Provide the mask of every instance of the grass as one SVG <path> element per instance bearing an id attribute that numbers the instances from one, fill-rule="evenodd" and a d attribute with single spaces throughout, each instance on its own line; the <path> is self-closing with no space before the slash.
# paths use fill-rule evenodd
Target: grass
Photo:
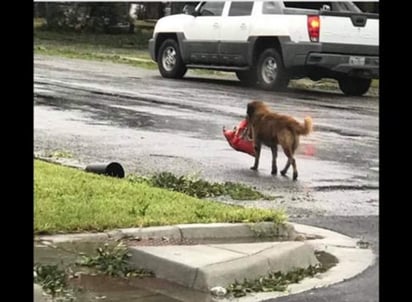
<path id="1" fill-rule="evenodd" d="M 158 67 L 151 59 L 148 50 L 148 40 L 152 37 L 154 22 L 136 21 L 137 30 L 135 34 L 99 34 L 49 31 L 44 29 L 45 20 L 41 18 L 34 18 L 34 53 L 39 54 L 100 61 L 108 61 L 116 63 L 121 63 L 144 68 L 153 69 Z"/>
<path id="2" fill-rule="evenodd" d="M 50 152 L 46 154 L 46 157 L 54 158 L 58 159 L 59 158 L 64 158 L 68 159 L 73 158 L 73 154 L 70 152 L 62 150 L 55 150 L 57 151 Z"/>
<path id="3" fill-rule="evenodd" d="M 226 205 L 216 202 L 195 198 L 181 193 L 153 187 L 145 183 L 136 183 L 123 179 L 113 178 L 84 172 L 84 171 L 35 160 L 34 165 L 34 230 L 36 234 L 68 232 L 101 231 L 108 229 L 147 226 L 154 226 L 190 223 L 239 222 L 273 221 L 277 223 L 283 223 L 287 216 L 281 211 L 276 211 L 238 207 Z"/>
<path id="4" fill-rule="evenodd" d="M 328 78 L 325 78 L 318 81 L 313 81 L 308 78 L 301 78 L 303 79 L 296 80 L 292 80 L 290 84 L 290 87 L 295 88 L 312 88 L 326 90 L 337 90 L 339 86 L 337 80 Z M 379 79 L 373 79 L 371 83 L 371 88 L 374 89 L 379 89 Z"/>
<path id="5" fill-rule="evenodd" d="M 34 278 L 34 282 L 40 284 L 43 288 L 48 294 L 54 295 L 58 292 L 67 287 L 67 281 L 66 274 L 65 270 L 61 269 L 56 265 L 47 265 L 35 264 L 33 268 Z"/>
<path id="6" fill-rule="evenodd" d="M 148 270 L 132 268 L 128 260 L 131 256 L 127 247 L 121 242 L 114 246 L 107 243 L 97 248 L 95 255 L 88 255 L 83 253 L 79 253 L 77 261 L 62 268 L 57 265 L 52 265 L 37 263 L 33 266 L 34 282 L 40 285 L 45 293 L 51 297 L 53 301 L 67 302 L 72 301 L 76 301 L 75 293 L 79 291 L 79 288 L 73 288 L 70 284 L 69 280 L 80 273 L 85 273 L 94 275 L 99 274 L 115 277 L 125 278 L 136 277 L 140 278 L 149 277 L 154 277 L 154 273 Z M 82 272 L 81 267 L 90 268 L 86 272 Z"/>
<path id="7" fill-rule="evenodd" d="M 145 182 L 150 185 L 156 187 L 163 188 L 178 192 L 184 193 L 190 196 L 201 198 L 206 198 L 226 195 L 236 200 L 253 200 L 262 199 L 273 200 L 274 196 L 267 196 L 246 185 L 231 182 L 219 183 L 211 183 L 196 177 L 184 176 L 178 177 L 169 172 L 163 172 L 147 177 L 143 177 L 132 175 L 127 177 L 130 182 L 136 182 L 140 183 Z"/>
<path id="8" fill-rule="evenodd" d="M 315 255 L 319 262 L 319 263 L 313 266 L 311 265 L 306 268 L 297 268 L 287 272 L 283 272 L 279 271 L 275 272 L 270 272 L 266 275 L 253 279 L 249 279 L 245 278 L 242 283 L 236 280 L 226 288 L 227 290 L 227 297 L 232 298 L 236 298 L 245 296 L 251 293 L 281 291 L 286 291 L 289 285 L 294 283 L 298 283 L 302 280 L 308 277 L 315 277 L 318 273 L 323 273 L 327 271 L 338 263 L 338 259 L 332 255 L 322 251 L 315 251 Z"/>
<path id="9" fill-rule="evenodd" d="M 378 89 L 379 87 L 379 80 L 378 79 L 374 79 L 373 81 L 372 79 L 371 87 L 374 88 Z"/>
<path id="10" fill-rule="evenodd" d="M 236 281 L 228 286 L 227 290 L 229 295 L 235 298 L 246 296 L 249 293 L 267 292 L 278 291 L 285 291 L 289 285 L 294 283 L 298 283 L 302 280 L 307 277 L 314 277 L 316 274 L 321 273 L 326 271 L 322 266 L 318 265 L 316 266 L 310 266 L 307 268 L 300 268 L 284 273 L 280 271 L 268 273 L 267 276 L 262 276 L 253 280 L 249 280 L 246 278 L 241 282 Z"/>
<path id="11" fill-rule="evenodd" d="M 93 256 L 83 254 L 80 259 L 76 261 L 76 265 L 82 267 L 87 267 L 92 268 L 98 272 L 105 275 L 121 277 L 153 277 L 154 273 L 150 271 L 143 269 L 137 269 L 130 267 L 130 264 L 128 260 L 131 256 L 127 247 L 121 242 L 115 246 L 111 246 L 107 243 L 103 246 L 96 249 L 97 254 Z"/>
<path id="12" fill-rule="evenodd" d="M 147 47 L 148 40 L 151 36 L 151 31 L 143 30 L 135 34 L 118 34 L 114 35 L 106 34 L 70 33 L 63 33 L 39 30 L 35 30 L 34 35 L 34 53 L 38 54 L 59 56 L 73 58 L 103 61 L 108 61 L 116 63 L 121 63 L 144 68 L 153 69 L 157 67 L 156 63 L 151 60 Z"/>

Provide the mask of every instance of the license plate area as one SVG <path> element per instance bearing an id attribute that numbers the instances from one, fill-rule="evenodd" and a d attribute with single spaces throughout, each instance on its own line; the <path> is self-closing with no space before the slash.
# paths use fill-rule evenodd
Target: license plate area
<path id="1" fill-rule="evenodd" d="M 351 65 L 355 65 L 359 66 L 361 65 L 365 65 L 365 57 L 355 56 L 350 56 L 349 59 L 349 64 Z"/>

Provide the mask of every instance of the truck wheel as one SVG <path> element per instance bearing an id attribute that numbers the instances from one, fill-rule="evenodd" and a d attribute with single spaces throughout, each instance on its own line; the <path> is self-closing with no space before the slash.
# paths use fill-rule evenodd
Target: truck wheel
<path id="1" fill-rule="evenodd" d="M 166 78 L 182 78 L 187 70 L 182 60 L 178 44 L 174 39 L 166 39 L 162 44 L 159 50 L 157 60 L 158 68 L 162 76 Z"/>
<path id="2" fill-rule="evenodd" d="M 338 80 L 339 86 L 345 95 L 352 96 L 360 96 L 364 94 L 369 90 L 371 82 L 371 79 L 358 78 L 354 77 L 345 77 Z"/>
<path id="3" fill-rule="evenodd" d="M 263 51 L 259 57 L 257 65 L 257 74 L 258 84 L 260 88 L 267 90 L 281 90 L 287 87 L 289 82 L 283 63 L 282 59 L 280 55 L 276 49 L 270 48 Z"/>
<path id="4" fill-rule="evenodd" d="M 251 86 L 255 85 L 257 81 L 256 70 L 249 70 L 243 71 L 243 70 L 241 71 L 236 71 L 236 75 L 237 77 L 244 85 Z"/>

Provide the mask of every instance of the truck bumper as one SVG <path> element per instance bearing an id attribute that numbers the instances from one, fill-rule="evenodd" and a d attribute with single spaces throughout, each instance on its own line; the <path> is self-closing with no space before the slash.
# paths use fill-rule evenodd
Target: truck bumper
<path id="1" fill-rule="evenodd" d="M 282 51 L 285 68 L 289 68 L 302 67 L 314 69 L 321 69 L 325 72 L 346 74 L 352 76 L 368 78 L 379 78 L 379 46 L 357 45 L 331 44 L 329 43 L 299 43 L 287 42 L 282 44 Z"/>
<path id="2" fill-rule="evenodd" d="M 307 55 L 306 66 L 314 66 L 324 68 L 332 71 L 333 72 L 343 73 L 352 76 L 366 78 L 379 78 L 379 56 L 359 56 L 341 55 L 335 54 L 315 53 L 311 53 Z"/>
<path id="3" fill-rule="evenodd" d="M 149 41 L 148 45 L 148 49 L 152 60 L 155 61 L 156 61 L 155 52 L 155 41 L 152 37 Z"/>

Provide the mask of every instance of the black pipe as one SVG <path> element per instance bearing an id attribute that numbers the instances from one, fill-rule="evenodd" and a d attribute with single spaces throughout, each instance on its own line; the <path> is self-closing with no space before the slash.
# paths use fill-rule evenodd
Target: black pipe
<path id="1" fill-rule="evenodd" d="M 90 172 L 114 177 L 123 178 L 124 178 L 125 174 L 123 167 L 118 163 L 116 162 L 112 162 L 110 163 L 106 163 L 92 164 L 87 166 L 85 170 L 87 171 L 85 172 Z"/>

